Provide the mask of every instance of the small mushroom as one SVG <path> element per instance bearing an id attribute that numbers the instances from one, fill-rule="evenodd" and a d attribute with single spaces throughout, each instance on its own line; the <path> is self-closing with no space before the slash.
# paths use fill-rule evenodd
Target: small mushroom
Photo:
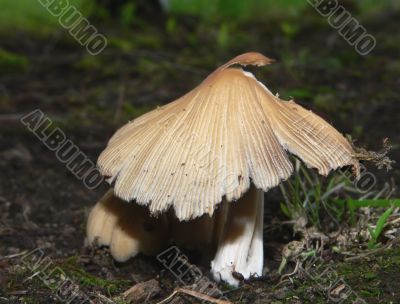
<path id="1" fill-rule="evenodd" d="M 239 285 L 238 273 L 245 279 L 262 274 L 263 262 L 263 211 L 264 193 L 292 175 L 293 167 L 288 157 L 289 152 L 301 158 L 308 167 L 315 168 L 324 176 L 334 169 L 344 166 L 353 166 L 358 172 L 358 162 L 348 141 L 323 119 L 293 102 L 282 100 L 273 94 L 251 74 L 234 65 L 252 65 L 261 66 L 271 63 L 270 59 L 258 53 L 246 53 L 233 59 L 213 72 L 197 87 L 177 100 L 150 112 L 125 125 L 115 133 L 100 156 L 98 162 L 99 169 L 114 185 L 114 195 L 125 201 L 133 201 L 140 206 L 146 206 L 152 215 L 164 214 L 170 209 L 174 210 L 176 217 L 180 222 L 192 220 L 205 215 L 211 218 L 196 222 L 197 228 L 206 223 L 208 230 L 205 242 L 211 238 L 216 242 L 217 248 L 215 257 L 211 263 L 211 270 L 215 279 L 225 281 L 232 285 Z M 101 208 L 88 218 L 94 227 L 99 221 L 111 226 L 114 220 L 106 216 Z M 110 244 L 110 236 L 109 232 L 102 234 L 100 243 Z M 126 220 L 135 221 L 140 216 L 132 213 Z M 88 232 L 88 239 L 92 240 L 95 234 Z M 184 235 L 175 235 L 177 239 L 185 239 Z M 101 216 L 103 220 L 96 220 Z"/>
<path id="2" fill-rule="evenodd" d="M 101 199 L 90 212 L 87 223 L 86 241 L 87 245 L 95 243 L 100 246 L 109 246 L 112 256 L 119 262 L 123 262 L 136 255 L 140 252 L 149 255 L 153 255 L 159 253 L 167 243 L 169 226 L 165 216 L 158 218 L 151 217 L 147 208 L 134 204 L 128 204 L 115 196 L 111 188 Z"/>

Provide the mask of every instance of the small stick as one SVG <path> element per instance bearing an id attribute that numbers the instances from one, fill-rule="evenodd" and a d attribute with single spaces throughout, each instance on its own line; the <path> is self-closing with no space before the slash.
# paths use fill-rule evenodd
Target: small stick
<path id="1" fill-rule="evenodd" d="M 343 259 L 346 261 L 354 261 L 359 260 L 364 258 L 375 254 L 380 253 L 389 248 L 392 244 L 393 243 L 389 243 L 385 245 L 376 249 L 371 250 L 366 252 L 367 253 L 361 253 L 361 254 L 350 257 Z"/>
<path id="2" fill-rule="evenodd" d="M 18 121 L 25 115 L 23 114 L 4 114 L 0 115 L 0 121 L 9 122 L 14 121 Z"/>
<path id="3" fill-rule="evenodd" d="M 11 259 L 25 255 L 28 251 L 24 250 L 26 251 L 23 251 L 19 253 L 9 255 L 5 256 L 0 256 L 0 260 L 5 259 Z"/>
<path id="4" fill-rule="evenodd" d="M 193 290 L 182 288 L 176 288 L 168 297 L 161 301 L 156 304 L 162 304 L 166 303 L 172 299 L 176 294 L 181 293 L 189 295 L 196 298 L 216 304 L 233 304 L 230 301 L 217 299 Z"/>
<path id="5" fill-rule="evenodd" d="M 290 273 L 282 275 L 281 279 L 280 280 L 281 282 L 284 278 L 289 277 L 290 277 L 296 274 L 298 271 L 300 265 L 300 261 L 298 260 L 297 259 L 295 269 Z"/>

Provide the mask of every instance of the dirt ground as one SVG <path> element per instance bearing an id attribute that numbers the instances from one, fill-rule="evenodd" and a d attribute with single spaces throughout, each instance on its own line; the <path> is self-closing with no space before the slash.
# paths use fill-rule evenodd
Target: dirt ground
<path id="1" fill-rule="evenodd" d="M 190 30 L 185 30 L 171 35 L 154 26 L 132 33 L 116 33 L 106 27 L 102 28 L 110 43 L 108 48 L 98 57 L 89 56 L 76 42 L 60 33 L 43 38 L 21 33 L 0 40 L 3 47 L 24 57 L 28 62 L 0 76 L 0 303 L 60 303 L 51 287 L 56 283 L 57 276 L 47 285 L 24 262 L 23 253 L 40 248 L 54 267 L 58 267 L 95 303 L 123 303 L 117 296 L 136 283 L 156 279 L 161 289 L 150 297 L 149 303 L 157 303 L 167 296 L 180 284 L 171 273 L 153 258 L 141 256 L 123 265 L 112 261 L 107 249 L 90 249 L 84 247 L 85 224 L 88 211 L 109 187 L 105 184 L 91 191 L 61 164 L 53 153 L 19 121 L 20 117 L 39 108 L 94 162 L 115 130 L 125 122 L 158 105 L 172 100 L 191 89 L 217 66 L 239 53 L 252 50 L 259 51 L 278 60 L 272 66 L 255 71 L 259 79 L 284 98 L 292 96 L 301 104 L 321 115 L 344 133 L 352 134 L 358 145 L 372 149 L 379 149 L 384 138 L 388 137 L 394 146 L 390 157 L 395 160 L 399 159 L 400 102 L 399 15 L 389 12 L 366 21 L 365 26 L 376 36 L 378 43 L 373 53 L 366 57 L 360 56 L 329 27 L 323 26 L 317 30 L 312 30 L 323 21 L 311 18 L 287 38 L 281 29 L 271 30 L 276 24 L 253 24 L 250 29 L 237 27 L 234 42 L 225 49 L 216 49 L 206 29 L 197 29 L 195 41 L 184 40 Z M 266 218 L 266 264 L 271 271 L 264 278 L 244 283 L 240 288 L 231 290 L 226 286 L 218 286 L 233 303 L 326 303 L 330 301 L 325 286 L 304 275 L 295 276 L 279 284 L 281 278 L 275 274 L 281 259 L 280 251 L 286 243 L 294 239 L 291 227 L 279 230 L 274 223 L 287 220 L 279 210 L 280 194 L 275 189 L 269 196 Z M 331 252 L 325 256 L 325 267 L 331 267 L 357 295 L 342 303 L 362 303 L 358 296 L 368 303 L 400 303 L 400 250 L 395 247 L 352 261 L 347 261 Z M 399 172 L 396 166 L 391 172 L 376 171 L 379 187 L 387 183 L 394 185 L 399 181 Z M 178 303 L 196 303 L 200 301 L 187 296 L 177 296 Z M 204 274 L 208 275 L 208 267 L 200 266 Z M 396 189 L 392 196 L 399 197 Z"/>

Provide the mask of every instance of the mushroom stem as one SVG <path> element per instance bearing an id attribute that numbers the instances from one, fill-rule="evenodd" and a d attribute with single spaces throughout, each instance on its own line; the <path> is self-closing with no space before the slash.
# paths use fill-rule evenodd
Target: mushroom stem
<path id="1" fill-rule="evenodd" d="M 263 268 L 263 212 L 264 196 L 262 191 L 257 189 L 252 185 L 250 190 L 240 199 L 235 203 L 227 203 L 230 204 L 226 211 L 221 210 L 224 214 L 222 221 L 223 227 L 220 232 L 221 233 L 216 254 L 214 259 L 211 263 L 211 272 L 215 280 L 220 281 L 224 281 L 231 285 L 236 286 L 240 284 L 238 273 L 245 279 L 249 279 L 252 276 L 261 276 Z"/>

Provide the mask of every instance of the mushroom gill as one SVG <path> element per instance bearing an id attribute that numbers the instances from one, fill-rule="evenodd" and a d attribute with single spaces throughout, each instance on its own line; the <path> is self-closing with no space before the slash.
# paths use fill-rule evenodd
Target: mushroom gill
<path id="1" fill-rule="evenodd" d="M 265 192 L 290 176 L 293 171 L 292 165 L 288 158 L 286 150 L 298 156 L 310 167 L 317 168 L 321 174 L 326 174 L 332 169 L 347 165 L 358 166 L 352 148 L 345 138 L 325 121 L 316 115 L 291 101 L 284 101 L 275 96 L 251 74 L 230 65 L 241 64 L 267 65 L 271 60 L 258 53 L 247 53 L 233 59 L 213 72 L 195 89 L 173 102 L 150 112 L 127 124 L 116 132 L 99 158 L 98 165 L 102 173 L 115 183 L 114 189 L 117 196 L 126 201 L 134 200 L 139 204 L 147 206 L 152 213 L 162 213 L 172 206 L 180 220 L 188 220 L 206 214 L 212 215 L 217 205 L 225 196 L 228 202 L 237 200 L 249 189 L 251 181 L 258 188 Z"/>

